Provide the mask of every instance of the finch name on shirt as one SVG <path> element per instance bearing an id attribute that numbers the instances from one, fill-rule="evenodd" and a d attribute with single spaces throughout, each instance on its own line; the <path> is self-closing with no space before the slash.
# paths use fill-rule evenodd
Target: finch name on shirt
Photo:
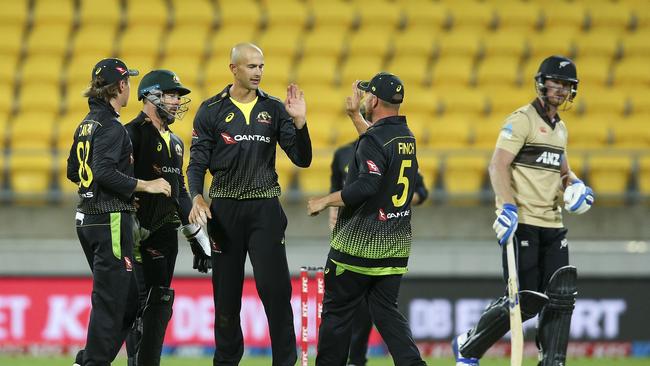
<path id="1" fill-rule="evenodd" d="M 405 142 L 399 142 L 398 145 L 398 153 L 401 154 L 414 154 L 415 152 L 415 144 L 412 142 L 403 143 Z"/>

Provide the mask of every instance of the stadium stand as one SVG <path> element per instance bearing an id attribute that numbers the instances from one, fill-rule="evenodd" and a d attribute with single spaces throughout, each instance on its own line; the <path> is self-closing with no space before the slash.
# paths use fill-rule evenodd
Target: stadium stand
<path id="1" fill-rule="evenodd" d="M 263 89 L 282 98 L 287 82 L 297 82 L 306 92 L 316 161 L 328 161 L 336 145 L 355 139 L 355 132 L 344 113 L 344 101 L 354 80 L 367 78 L 380 69 L 397 73 L 405 82 L 406 100 L 402 108 L 418 140 L 422 159 L 421 168 L 447 199 L 482 194 L 485 181 L 486 152 L 491 150 L 506 115 L 534 98 L 533 77 L 541 60 L 551 53 L 575 57 L 581 81 L 573 108 L 560 114 L 568 123 L 572 164 L 582 170 L 609 195 L 630 197 L 635 190 L 647 196 L 650 135 L 647 122 L 650 111 L 650 4 L 643 1 L 556 1 L 552 7 L 541 1 L 479 1 L 253 0 L 61 0 L 17 0 L 4 3 L 0 19 L 0 122 L 4 171 L 9 172 L 7 183 L 15 194 L 38 193 L 45 201 L 54 186 L 69 195 L 75 187 L 66 184 L 61 159 L 67 155 L 69 136 L 88 107 L 81 94 L 87 85 L 91 66 L 101 57 L 120 56 L 144 74 L 155 66 L 173 69 L 193 91 L 189 115 L 173 129 L 189 144 L 193 115 L 203 99 L 214 94 L 233 79 L 228 67 L 230 47 L 239 42 L 256 42 L 265 50 L 266 68 Z M 307 171 L 294 169 L 281 152 L 277 154 L 282 190 L 295 196 L 323 188 L 310 182 Z M 137 114 L 140 105 L 134 92 L 122 118 L 126 121 Z M 39 164 L 27 149 L 46 157 Z M 29 178 L 41 181 L 22 185 Z M 462 182 L 463 167 L 468 179 Z"/>

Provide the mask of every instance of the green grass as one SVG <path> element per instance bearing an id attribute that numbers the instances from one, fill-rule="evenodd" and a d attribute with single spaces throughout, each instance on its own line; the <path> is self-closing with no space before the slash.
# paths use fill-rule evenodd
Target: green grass
<path id="1" fill-rule="evenodd" d="M 7 366 L 71 366 L 73 358 L 64 358 L 60 357 L 50 358 L 46 357 L 8 356 L 0 356 L 0 365 Z M 650 359 L 646 358 L 626 359 L 569 359 L 566 366 L 646 366 L 650 363 Z M 163 357 L 161 366 L 212 366 L 211 358 L 193 358 Z M 241 366 L 267 366 L 272 364 L 270 358 L 263 357 L 250 357 L 242 360 Z M 501 359 L 487 358 L 481 361 L 481 366 L 510 366 L 509 360 Z M 427 359 L 428 366 L 453 366 L 455 362 L 451 359 L 434 358 L 436 359 Z M 393 364 L 391 358 L 370 358 L 367 366 L 388 366 Z M 531 358 L 525 360 L 523 366 L 536 366 L 536 360 Z M 126 359 L 119 358 L 112 364 L 117 365 L 126 365 Z"/>

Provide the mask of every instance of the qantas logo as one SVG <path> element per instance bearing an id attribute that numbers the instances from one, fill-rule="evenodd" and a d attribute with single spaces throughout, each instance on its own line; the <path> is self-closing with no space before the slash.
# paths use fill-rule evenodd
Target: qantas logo
<path id="1" fill-rule="evenodd" d="M 130 258 L 128 257 L 124 257 L 126 271 L 131 272 L 133 268 L 132 267 L 132 263 Z"/>
<path id="2" fill-rule="evenodd" d="M 371 160 L 367 160 L 366 162 L 368 169 L 369 173 L 379 175 L 381 175 L 381 173 L 377 165 Z"/>
<path id="3" fill-rule="evenodd" d="M 270 143 L 270 137 L 265 136 L 261 135 L 235 135 L 234 139 L 237 141 L 257 141 L 261 142 Z"/>
<path id="4" fill-rule="evenodd" d="M 236 144 L 237 142 L 228 134 L 224 132 L 225 133 L 221 133 L 221 136 L 225 143 L 229 145 L 232 144 Z"/>
<path id="5" fill-rule="evenodd" d="M 392 219 L 406 217 L 410 216 L 410 210 L 401 211 L 397 212 L 392 212 L 386 213 L 381 207 L 379 210 L 377 219 L 380 221 L 386 221 Z"/>
<path id="6" fill-rule="evenodd" d="M 560 166 L 560 154 L 551 152 L 543 152 L 536 160 L 537 163 L 541 163 L 554 166 Z"/>
<path id="7" fill-rule="evenodd" d="M 196 131 L 193 128 L 192 133 L 192 139 L 198 139 L 198 135 Z"/>
<path id="8" fill-rule="evenodd" d="M 128 71 L 123 68 L 118 66 L 119 67 L 114 68 L 122 75 L 125 75 L 127 72 Z"/>

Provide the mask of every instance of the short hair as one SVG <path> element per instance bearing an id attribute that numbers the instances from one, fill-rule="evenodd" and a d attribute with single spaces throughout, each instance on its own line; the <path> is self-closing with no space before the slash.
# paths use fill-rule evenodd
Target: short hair
<path id="1" fill-rule="evenodd" d="M 102 99 L 107 102 L 110 102 L 110 100 L 117 97 L 120 92 L 120 88 L 119 86 L 121 79 L 110 84 L 104 86 L 104 81 L 102 77 L 97 77 L 96 79 L 92 80 L 89 86 L 84 92 L 84 97 L 91 98 L 95 98 Z"/>

